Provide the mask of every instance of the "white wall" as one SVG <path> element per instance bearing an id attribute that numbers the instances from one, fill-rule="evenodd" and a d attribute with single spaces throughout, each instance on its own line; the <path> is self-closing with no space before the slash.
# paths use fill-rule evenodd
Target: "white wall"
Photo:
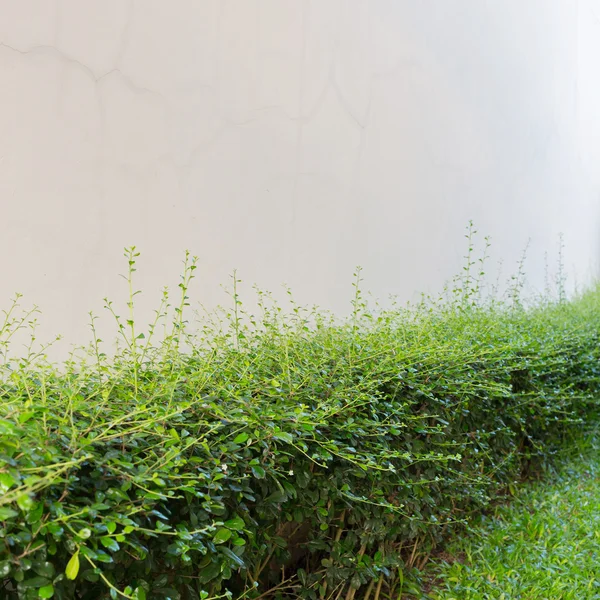
<path id="1" fill-rule="evenodd" d="M 592 274 L 600 254 L 600 0 L 0 0 L 0 254 L 1 258 L 0 307 L 17 290 L 42 307 L 47 331 L 62 331 L 70 341 L 86 338 L 86 311 L 100 309 L 103 295 L 123 297 L 121 247 L 136 243 L 143 253 L 138 279 L 150 302 L 163 284 L 175 284 L 184 248 L 200 255 L 198 296 L 209 305 L 221 300 L 219 285 L 236 266 L 245 282 L 276 290 L 282 281 L 292 285 L 299 300 L 341 310 L 348 302 L 353 266 L 364 266 L 368 288 L 380 297 L 393 293 L 409 299 L 417 291 L 438 289 L 459 267 L 465 247 L 462 234 L 469 218 L 493 238 L 495 253 L 510 270 L 531 236 L 528 266 L 534 286 L 542 285 L 545 250 L 555 253 L 559 231 L 565 234 L 567 261 L 582 279 Z"/>

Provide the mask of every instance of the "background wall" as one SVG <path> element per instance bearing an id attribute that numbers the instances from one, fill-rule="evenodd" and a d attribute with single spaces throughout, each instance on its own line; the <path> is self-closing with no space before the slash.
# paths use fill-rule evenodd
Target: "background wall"
<path id="1" fill-rule="evenodd" d="M 176 285 L 180 261 L 186 248 L 201 257 L 195 296 L 210 305 L 223 299 L 219 286 L 236 267 L 245 283 L 277 290 L 284 281 L 292 286 L 298 299 L 342 311 L 347 307 L 353 266 L 364 266 L 367 287 L 380 298 L 394 293 L 407 300 L 418 291 L 435 290 L 460 267 L 465 248 L 463 232 L 469 218 L 493 238 L 494 260 L 502 256 L 507 277 L 530 237 L 528 268 L 533 286 L 542 287 L 545 250 L 555 259 L 559 231 L 565 235 L 567 265 L 582 280 L 595 272 L 600 234 L 600 0 L 160 0 L 0 0 L 0 307 L 18 290 L 44 310 L 45 331 L 62 331 L 70 341 L 86 339 L 86 312 L 101 309 L 103 296 L 124 297 L 122 246 L 136 244 L 142 252 L 138 281 L 151 305 L 163 284 Z"/>

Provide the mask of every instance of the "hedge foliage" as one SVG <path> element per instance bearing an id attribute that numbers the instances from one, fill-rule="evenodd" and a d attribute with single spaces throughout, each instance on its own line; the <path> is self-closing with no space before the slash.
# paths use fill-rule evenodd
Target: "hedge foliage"
<path id="1" fill-rule="evenodd" d="M 0 384 L 0 593 L 7 600 L 41 598 L 96 600 L 106 598 L 169 599 L 242 598 L 378 599 L 397 589 L 407 568 L 424 563 L 429 553 L 518 480 L 527 463 L 547 457 L 553 442 L 587 416 L 600 392 L 599 352 L 600 292 L 594 289 L 569 301 L 546 298 L 525 309 L 514 294 L 510 301 L 477 301 L 477 282 L 468 274 L 460 279 L 449 302 L 425 302 L 411 309 L 371 310 L 365 305 L 357 282 L 353 314 L 342 322 L 326 314 L 296 307 L 286 312 L 260 294 L 260 317 L 244 316 L 234 284 L 232 311 L 199 331 L 185 322 L 186 292 L 196 264 L 188 258 L 181 284 L 181 298 L 173 309 L 166 293 L 155 323 L 142 333 L 135 322 L 132 290 L 127 318 L 116 317 L 122 342 L 116 354 L 106 355 L 95 337 L 84 359 L 74 358 L 57 367 L 33 351 L 23 360 L 5 357 Z M 28 322 L 13 306 L 0 333 L 0 350 L 8 350 L 7 339 Z M 174 315 L 165 336 L 157 332 L 168 313 Z M 137 254 L 132 248 L 127 253 L 131 278 Z"/>

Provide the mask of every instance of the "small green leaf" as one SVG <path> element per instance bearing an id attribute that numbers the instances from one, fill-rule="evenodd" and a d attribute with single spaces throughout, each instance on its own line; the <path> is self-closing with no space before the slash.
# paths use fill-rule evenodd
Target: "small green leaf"
<path id="1" fill-rule="evenodd" d="M 36 483 L 41 480 L 41 477 L 37 475 L 30 475 L 24 479 L 24 484 L 27 486 L 32 486 Z"/>
<path id="2" fill-rule="evenodd" d="M 252 464 L 251 469 L 255 477 L 259 479 L 263 479 L 265 477 L 266 473 L 263 467 L 262 467 L 258 465 L 253 465 Z"/>
<path id="3" fill-rule="evenodd" d="M 242 444 L 247 441 L 249 437 L 249 433 L 241 433 L 232 441 L 236 444 Z"/>
<path id="4" fill-rule="evenodd" d="M 144 588 L 142 587 L 137 587 L 133 595 L 136 600 L 146 600 L 146 592 Z"/>
<path id="5" fill-rule="evenodd" d="M 26 411 L 28 412 L 21 413 L 18 418 L 20 424 L 23 424 L 30 420 L 35 414 L 35 412 L 33 411 Z"/>
<path id="6" fill-rule="evenodd" d="M 133 597 L 137 600 L 146 600 L 146 591 L 142 586 L 135 588 L 135 590 L 133 593 Z"/>
<path id="7" fill-rule="evenodd" d="M 39 589 L 38 594 L 39 598 L 46 598 L 44 599 L 52 598 L 54 594 L 54 588 L 52 584 L 49 584 Z"/>
<path id="8" fill-rule="evenodd" d="M 18 515 L 17 511 L 14 510 L 7 507 L 0 507 L 0 521 L 7 520 L 12 518 Z"/>
<path id="9" fill-rule="evenodd" d="M 113 561 L 112 557 L 107 553 L 101 550 L 97 550 L 99 551 L 96 551 L 96 560 L 100 562 L 107 563 L 112 563 Z"/>
<path id="10" fill-rule="evenodd" d="M 16 500 L 17 504 L 22 511 L 26 512 L 30 510 L 34 506 L 34 501 L 29 494 L 20 494 Z"/>
<path id="11" fill-rule="evenodd" d="M 228 529 L 222 528 L 218 529 L 213 537 L 213 543 L 218 544 L 224 543 L 230 539 L 233 533 Z"/>
<path id="12" fill-rule="evenodd" d="M 9 490 L 16 482 L 14 478 L 8 473 L 0 473 L 0 492 L 5 492 Z"/>
<path id="13" fill-rule="evenodd" d="M 54 565 L 50 562 L 39 562 L 33 564 L 33 570 L 39 575 L 50 579 L 54 576 L 55 570 Z"/>
<path id="14" fill-rule="evenodd" d="M 221 573 L 221 564 L 217 562 L 213 562 L 200 569 L 199 574 L 199 579 L 200 583 L 206 583 L 210 581 L 216 577 Z"/>
<path id="15" fill-rule="evenodd" d="M 27 514 L 26 519 L 28 524 L 33 524 L 39 522 L 43 515 L 44 505 L 41 501 L 40 503 L 36 504 L 34 508 Z"/>
<path id="16" fill-rule="evenodd" d="M 231 530 L 238 531 L 243 529 L 245 525 L 245 522 L 238 515 L 234 518 L 229 520 L 224 523 L 224 526 Z"/>
<path id="17" fill-rule="evenodd" d="M 8 576 L 11 570 L 11 565 L 10 561 L 6 560 L 7 561 L 1 561 L 0 564 L 0 578 L 4 578 Z"/>
<path id="18" fill-rule="evenodd" d="M 275 439 L 289 443 L 293 443 L 294 438 L 293 438 L 292 434 L 286 432 L 280 431 L 275 433 L 274 432 L 273 436 Z"/>
<path id="19" fill-rule="evenodd" d="M 25 588 L 31 588 L 35 589 L 50 585 L 51 582 L 47 577 L 38 576 L 25 580 L 20 583 L 20 587 Z"/>
<path id="20" fill-rule="evenodd" d="M 100 541 L 103 546 L 113 552 L 119 551 L 120 547 L 117 541 L 113 538 L 107 536 L 103 536 L 105 537 L 100 538 Z"/>
<path id="21" fill-rule="evenodd" d="M 224 554 L 232 561 L 236 564 L 236 567 L 245 567 L 245 564 L 243 560 L 229 548 L 226 547 L 221 550 L 223 554 Z"/>
<path id="22" fill-rule="evenodd" d="M 77 576 L 79 569 L 80 564 L 79 561 L 79 551 L 77 551 L 71 558 L 68 563 L 65 570 L 66 577 L 71 580 L 74 580 Z"/>

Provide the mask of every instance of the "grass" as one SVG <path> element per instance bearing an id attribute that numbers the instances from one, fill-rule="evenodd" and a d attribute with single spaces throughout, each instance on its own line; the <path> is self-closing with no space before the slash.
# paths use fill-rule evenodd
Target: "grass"
<path id="1" fill-rule="evenodd" d="M 579 443 L 564 457 L 548 479 L 525 486 L 510 504 L 498 507 L 491 515 L 484 516 L 466 537 L 449 546 L 443 560 L 433 563 L 427 571 L 432 580 L 432 591 L 420 597 L 441 600 L 586 600 L 600 598 L 600 447 L 596 434 L 585 438 L 585 444 Z"/>

